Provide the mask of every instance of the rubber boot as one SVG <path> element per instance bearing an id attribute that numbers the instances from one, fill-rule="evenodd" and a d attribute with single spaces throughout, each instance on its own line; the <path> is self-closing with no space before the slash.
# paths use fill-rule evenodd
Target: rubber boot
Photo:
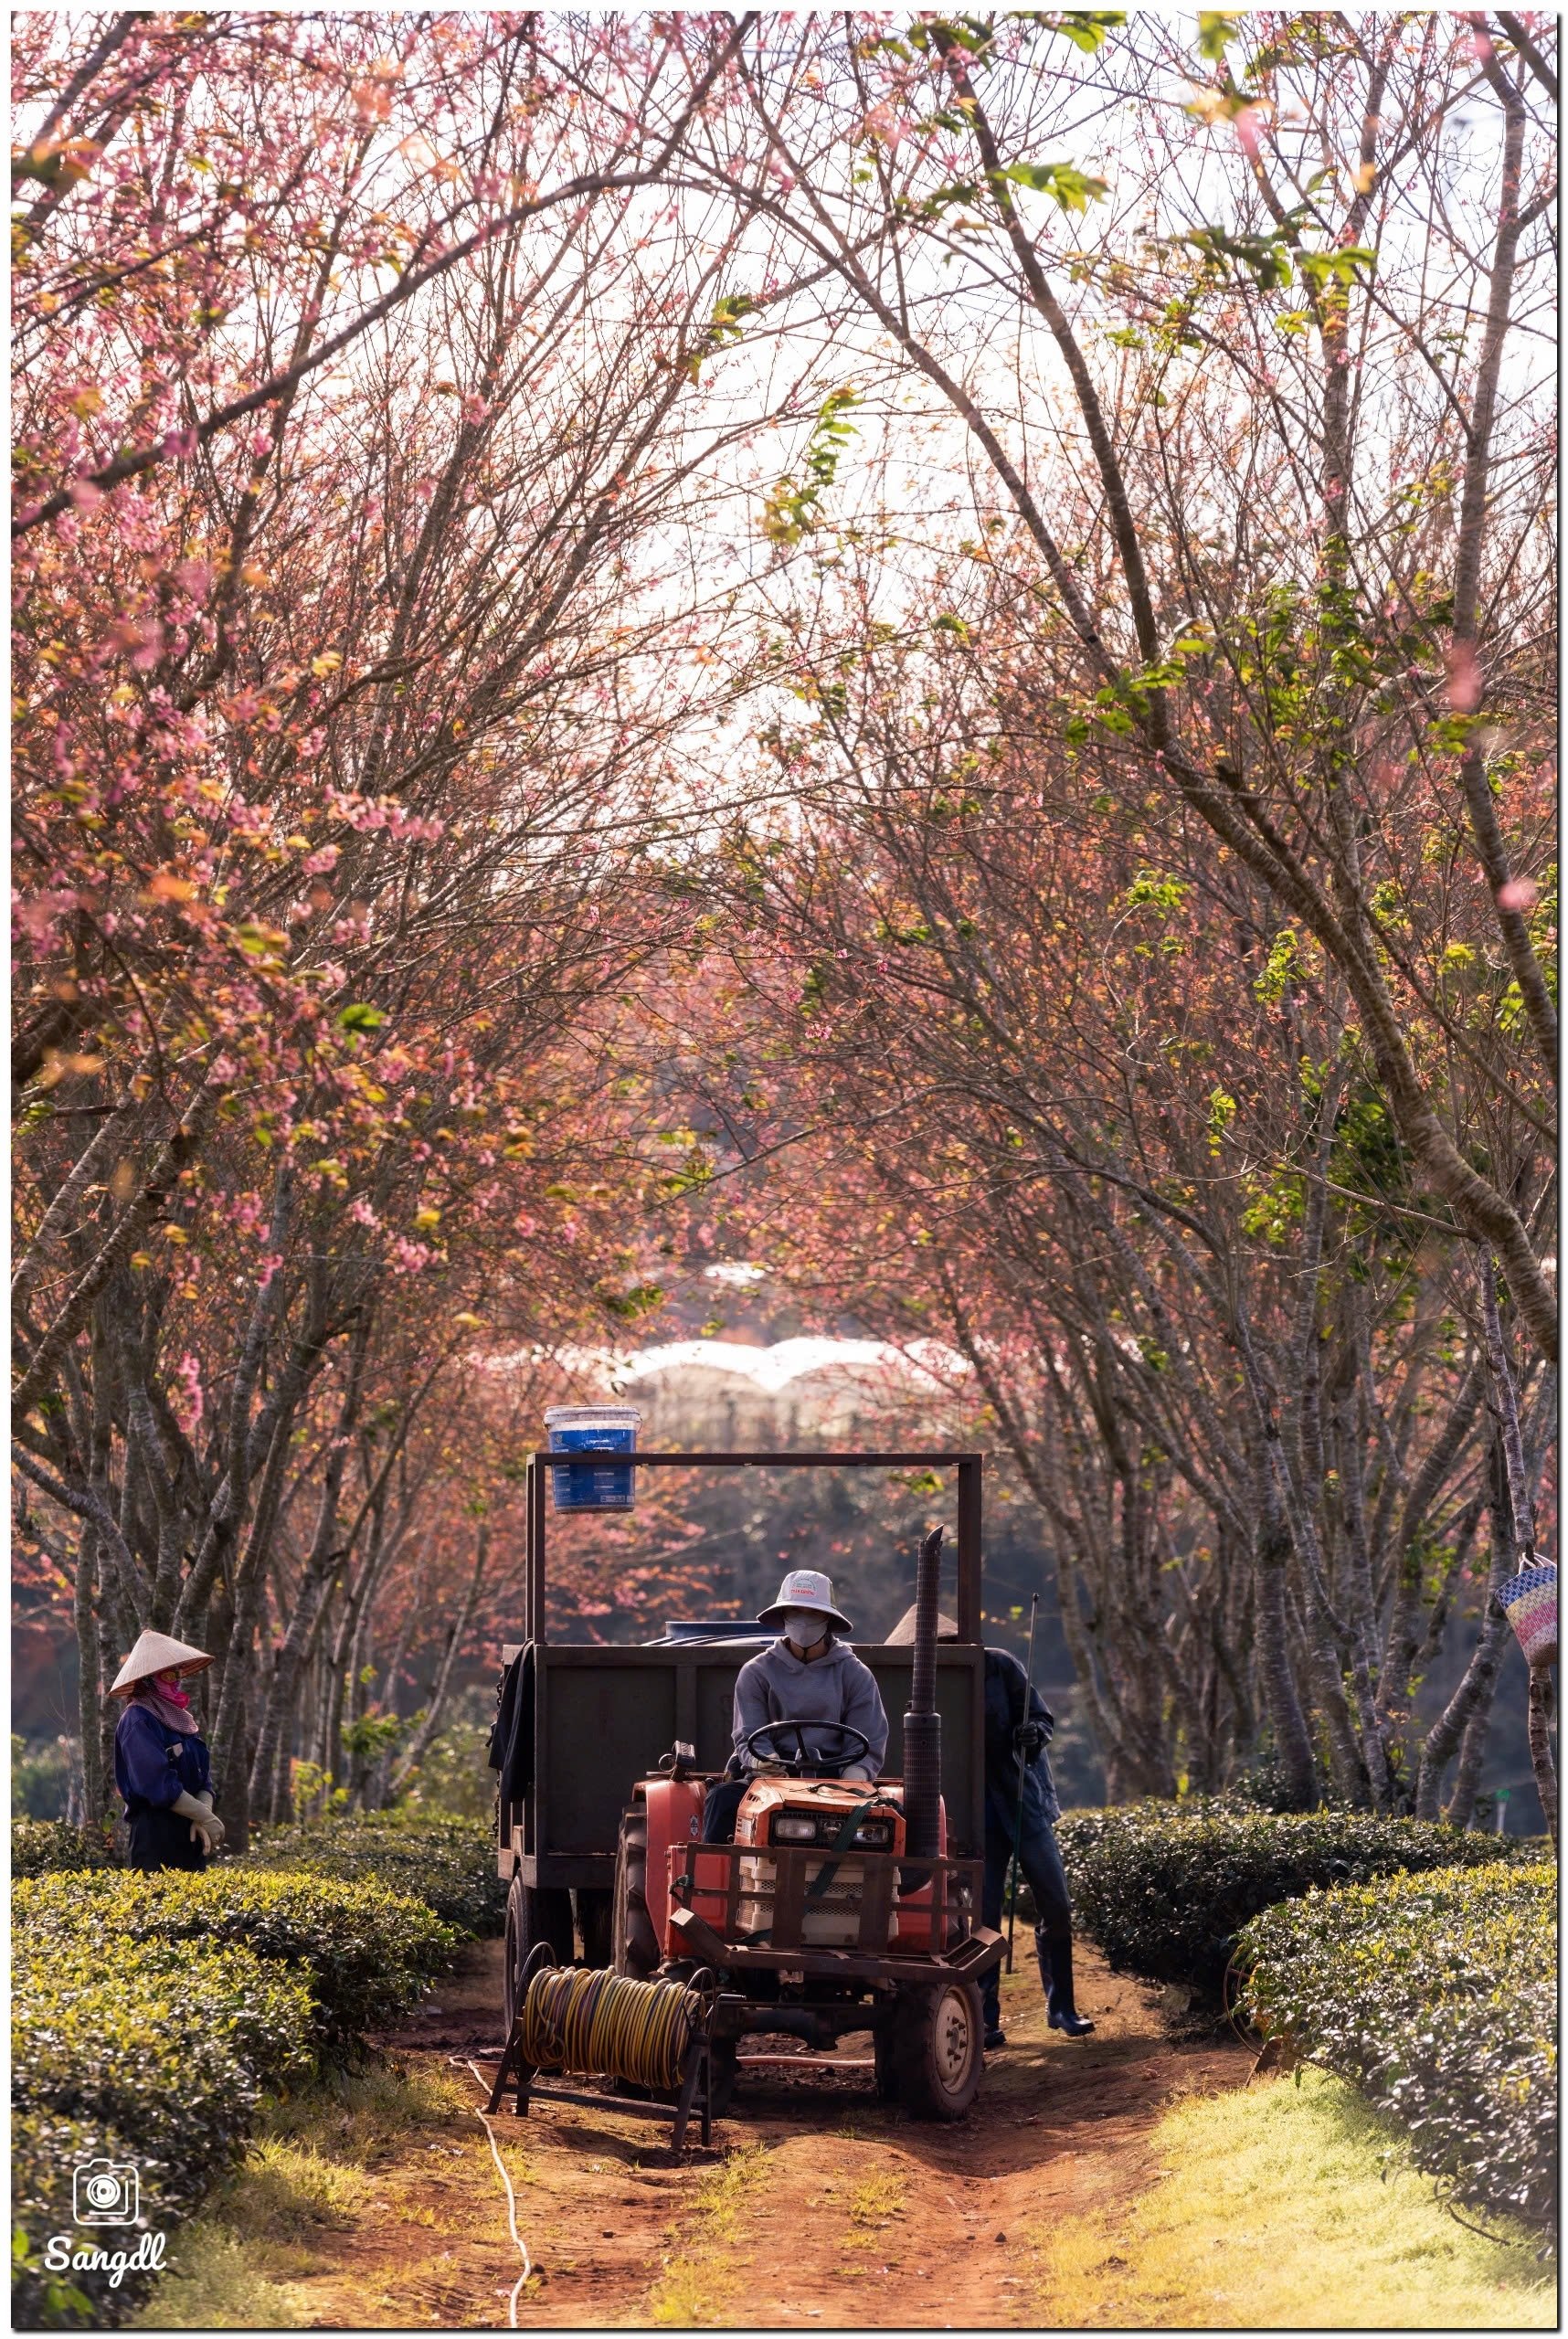
<path id="1" fill-rule="evenodd" d="M 1072 1939 L 1070 1933 L 1047 1939 L 1037 1938 L 1037 1948 L 1042 1978 L 1046 1996 L 1048 2027 L 1073 2037 L 1081 2037 L 1094 2032 L 1095 2022 L 1078 2014 L 1075 2005 Z"/>
<path id="2" fill-rule="evenodd" d="M 992 1970 L 982 1987 L 982 2004 L 984 2028 L 984 2047 L 986 2051 L 996 2051 L 1006 2045 L 1006 2034 L 1001 2026 L 1000 2005 L 1000 1966 Z"/>

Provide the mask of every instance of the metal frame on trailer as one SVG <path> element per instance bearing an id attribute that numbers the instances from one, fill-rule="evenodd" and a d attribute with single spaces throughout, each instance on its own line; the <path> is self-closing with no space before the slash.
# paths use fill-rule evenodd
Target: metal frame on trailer
<path id="1" fill-rule="evenodd" d="M 897 1451 L 868 1453 L 805 1452 L 677 1453 L 661 1451 L 628 1453 L 619 1449 L 580 1448 L 569 1454 L 533 1453 L 528 1459 L 525 1487 L 526 1549 L 524 1638 L 546 1646 L 546 1561 L 548 1471 L 585 1466 L 767 1468 L 950 1468 L 957 1471 L 958 1640 L 974 1644 L 980 1640 L 980 1610 L 983 1455 L 971 1452 Z"/>

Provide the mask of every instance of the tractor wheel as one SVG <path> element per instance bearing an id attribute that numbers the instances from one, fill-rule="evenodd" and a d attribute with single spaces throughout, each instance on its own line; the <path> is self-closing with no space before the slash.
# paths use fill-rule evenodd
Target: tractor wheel
<path id="1" fill-rule="evenodd" d="M 613 1891 L 580 1888 L 576 1896 L 577 1929 L 581 1940 L 583 1963 L 589 1968 L 609 1967 L 613 1961 Z"/>
<path id="2" fill-rule="evenodd" d="M 983 2016 L 980 1992 L 974 1984 L 949 1981 L 931 1988 L 915 1988 L 901 1992 L 895 2010 L 891 2039 L 891 2059 L 900 2102 L 916 2117 L 953 2121 L 961 2118 L 970 2107 L 978 2089 L 983 2063 Z"/>
<path id="3" fill-rule="evenodd" d="M 636 1807 L 623 1815 L 618 1851 L 613 1902 L 611 1963 L 618 1974 L 641 1979 L 654 1973 L 662 1959 L 646 1900 L 647 1820 L 645 1811 Z"/>
<path id="4" fill-rule="evenodd" d="M 532 1950 L 542 1941 L 548 1943 L 559 1963 L 570 1963 L 573 1953 L 569 1895 L 560 1889 L 530 1889 L 514 1875 L 508 1892 L 504 1931 L 504 2018 L 508 2034 L 516 2012 L 523 1969 Z"/>

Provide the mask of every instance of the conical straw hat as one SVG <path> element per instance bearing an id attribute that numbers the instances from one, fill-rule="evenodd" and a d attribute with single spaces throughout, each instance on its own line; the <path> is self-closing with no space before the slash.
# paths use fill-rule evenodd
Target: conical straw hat
<path id="1" fill-rule="evenodd" d="M 144 1630 L 122 1665 L 108 1694 L 114 1695 L 131 1690 L 139 1682 L 157 1673 L 175 1668 L 184 1673 L 195 1673 L 213 1664 L 211 1655 L 154 1630 Z"/>
<path id="2" fill-rule="evenodd" d="M 885 1646 L 913 1646 L 915 1635 L 916 1606 L 912 1604 L 885 1635 Z M 958 1627 L 955 1622 L 944 1614 L 938 1613 L 938 1638 L 957 1638 Z"/>

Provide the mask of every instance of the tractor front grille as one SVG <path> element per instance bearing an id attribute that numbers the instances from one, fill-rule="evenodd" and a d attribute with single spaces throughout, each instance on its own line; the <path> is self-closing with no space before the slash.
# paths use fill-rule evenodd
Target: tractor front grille
<path id="1" fill-rule="evenodd" d="M 677 1844 L 670 1848 L 670 1889 L 673 1905 L 689 1908 L 725 1941 L 775 1949 L 840 1947 L 872 1954 L 949 1949 L 969 1939 L 974 1930 L 980 1895 L 980 1862 L 940 1857 L 912 1861 L 908 1857 L 859 1851 L 832 1858 L 817 1847 Z"/>

